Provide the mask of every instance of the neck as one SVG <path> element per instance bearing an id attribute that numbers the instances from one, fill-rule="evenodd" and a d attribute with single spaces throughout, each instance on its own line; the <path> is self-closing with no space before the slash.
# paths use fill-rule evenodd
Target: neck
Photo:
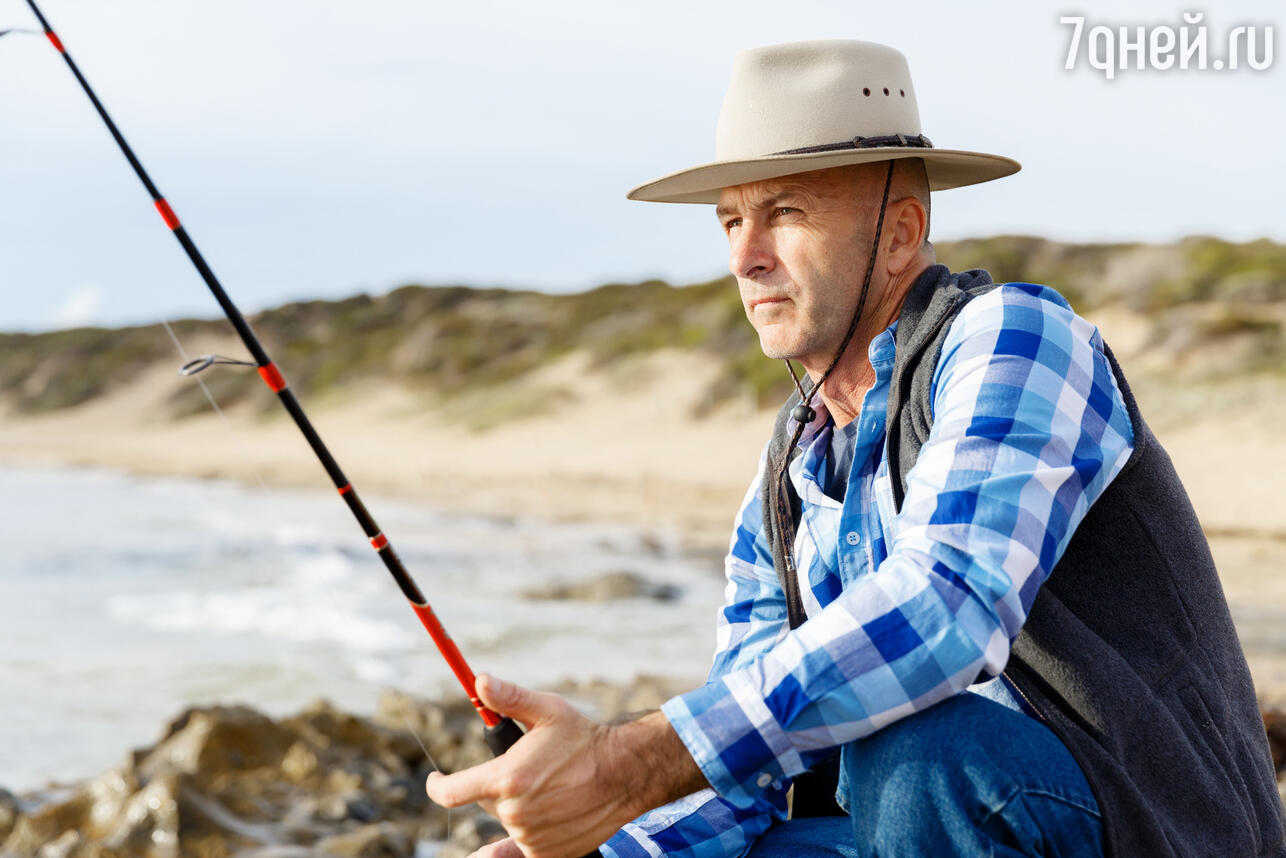
<path id="1" fill-rule="evenodd" d="M 870 343 L 899 316 L 904 299 L 911 286 L 922 272 L 933 264 L 933 260 L 923 260 L 894 275 L 878 292 L 878 299 L 873 305 L 869 303 L 842 356 L 821 387 L 820 396 L 837 427 L 847 425 L 860 413 L 863 397 L 875 383 L 876 375 L 869 359 Z M 815 384 L 821 378 L 826 366 L 805 364 L 805 368 Z"/>

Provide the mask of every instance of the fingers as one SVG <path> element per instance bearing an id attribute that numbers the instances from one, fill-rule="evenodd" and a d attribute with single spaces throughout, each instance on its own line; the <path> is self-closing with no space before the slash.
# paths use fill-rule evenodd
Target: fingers
<path id="1" fill-rule="evenodd" d="M 444 807 L 456 807 L 499 797 L 497 786 L 496 759 L 446 776 L 438 772 L 430 773 L 426 782 L 426 791 L 430 799 Z"/>
<path id="2" fill-rule="evenodd" d="M 523 858 L 523 854 L 512 838 L 507 838 L 484 846 L 472 854 L 469 858 Z"/>
<path id="3" fill-rule="evenodd" d="M 587 809 L 598 808 L 602 801 L 601 789 L 593 779 L 600 728 L 555 694 L 534 692 L 484 674 L 476 679 L 476 692 L 482 703 L 493 711 L 526 723 L 530 731 L 505 754 L 475 767 L 449 775 L 430 774 L 425 785 L 428 797 L 441 806 L 454 807 L 476 802 L 498 819 L 516 839 L 489 846 L 475 854 L 486 858 L 522 858 L 527 855 L 583 854 L 584 849 L 565 849 L 595 838 L 601 842 L 637 813 L 622 814 L 620 820 L 585 819 Z M 596 830 L 582 833 L 588 822 Z M 599 810 L 589 816 L 603 816 Z"/>
<path id="4" fill-rule="evenodd" d="M 508 796 L 505 788 L 514 786 L 513 779 L 505 776 L 514 763 L 510 753 L 505 756 L 450 775 L 431 773 L 426 782 L 426 791 L 430 799 L 442 806 L 455 807 L 476 802 L 484 803 Z M 477 693 L 487 707 L 504 715 L 509 715 L 530 725 L 544 723 L 570 708 L 557 695 L 534 692 L 482 673 L 476 681 Z"/>
<path id="5" fill-rule="evenodd" d="M 515 718 L 530 727 L 539 723 L 543 723 L 564 712 L 568 707 L 563 699 L 554 694 L 531 691 L 484 673 L 478 676 L 475 687 L 479 697 L 487 707 L 500 714 Z"/>

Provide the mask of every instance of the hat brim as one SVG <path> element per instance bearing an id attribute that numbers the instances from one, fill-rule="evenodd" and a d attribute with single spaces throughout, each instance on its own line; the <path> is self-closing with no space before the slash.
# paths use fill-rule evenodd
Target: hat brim
<path id="1" fill-rule="evenodd" d="M 920 158 L 924 160 L 931 192 L 986 182 L 1014 174 L 1022 168 L 1018 161 L 1002 156 L 958 150 L 929 149 L 916 147 L 880 147 L 832 152 L 764 156 L 758 158 L 713 162 L 670 174 L 638 186 L 627 192 L 627 198 L 633 200 L 678 203 L 718 203 L 721 189 L 741 184 L 835 167 L 905 158 Z"/>

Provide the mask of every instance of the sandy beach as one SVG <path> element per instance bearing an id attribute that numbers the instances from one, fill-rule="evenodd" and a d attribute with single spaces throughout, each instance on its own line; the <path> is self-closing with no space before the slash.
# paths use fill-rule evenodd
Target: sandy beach
<path id="1" fill-rule="evenodd" d="M 694 395 L 708 383 L 690 355 L 660 354 L 602 373 L 587 373 L 585 357 L 571 356 L 522 380 L 527 391 L 576 384 L 575 398 L 550 414 L 526 418 L 515 408 L 516 418 L 482 431 L 470 427 L 468 417 L 496 406 L 485 397 L 453 407 L 450 415 L 406 391 L 384 388 L 304 404 L 315 425 L 359 492 L 391 494 L 453 511 L 495 516 L 534 515 L 557 520 L 588 519 L 626 523 L 680 538 L 693 547 L 722 549 L 737 506 L 751 478 L 774 415 L 768 412 L 728 407 L 700 420 L 692 417 L 699 405 Z M 275 411 L 264 417 L 234 408 L 222 419 L 213 412 L 174 423 L 161 418 L 160 403 L 180 385 L 193 383 L 162 367 L 135 380 L 128 389 L 77 408 L 38 418 L 0 418 L 0 462 L 101 466 L 142 474 L 229 478 L 278 486 L 330 488 L 326 477 L 293 423 Z"/>
<path id="2" fill-rule="evenodd" d="M 628 523 L 660 539 L 678 540 L 687 548 L 718 556 L 726 546 L 729 528 L 773 419 L 773 412 L 734 402 L 698 419 L 698 393 L 711 381 L 696 354 L 673 351 L 635 358 L 604 371 L 591 371 L 587 357 L 574 354 L 524 377 L 510 389 L 454 403 L 448 412 L 403 389 L 368 388 L 303 403 L 352 482 L 364 493 L 392 495 L 443 509 L 499 517 L 521 516 Z M 1174 390 L 1135 384 L 1141 404 L 1185 481 L 1211 542 L 1258 686 L 1265 697 L 1286 698 L 1286 586 L 1278 571 L 1286 564 L 1286 518 L 1277 499 L 1279 476 L 1286 472 L 1286 442 L 1277 430 L 1281 383 L 1239 393 L 1233 407 L 1208 407 L 1194 420 Z M 276 411 L 264 415 L 244 405 L 221 417 L 210 413 L 178 421 L 165 420 L 161 402 L 189 380 L 159 365 L 113 395 L 46 416 L 0 418 L 0 463 L 104 466 L 144 474 L 231 478 L 265 485 L 330 489 L 326 478 L 292 423 Z M 1099 323 L 1127 369 L 1146 362 L 1138 325 L 1126 315 L 1106 313 Z M 559 403 L 527 418 L 523 411 L 547 392 Z M 229 343 L 188 343 L 189 352 L 232 351 Z M 496 412 L 505 419 L 478 420 Z"/>

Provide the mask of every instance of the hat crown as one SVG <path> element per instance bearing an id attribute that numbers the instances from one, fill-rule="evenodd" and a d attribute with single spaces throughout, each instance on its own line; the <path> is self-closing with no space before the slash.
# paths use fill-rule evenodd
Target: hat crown
<path id="1" fill-rule="evenodd" d="M 901 134 L 912 136 L 921 132 L 918 108 L 906 58 L 900 51 L 872 42 L 831 40 L 789 43 L 742 51 L 735 57 L 732 78 L 720 113 L 716 134 L 716 159 L 721 161 L 758 157 L 865 137 Z"/>

